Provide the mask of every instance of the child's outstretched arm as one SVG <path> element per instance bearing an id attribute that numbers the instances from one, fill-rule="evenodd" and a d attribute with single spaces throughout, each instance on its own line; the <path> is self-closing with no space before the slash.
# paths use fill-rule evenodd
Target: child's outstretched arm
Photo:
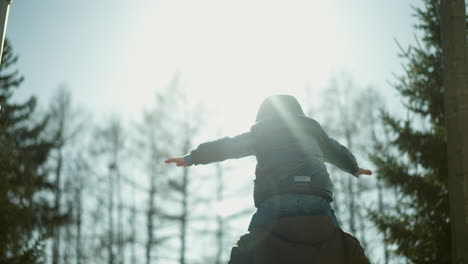
<path id="1" fill-rule="evenodd" d="M 365 169 L 359 167 L 356 160 L 354 156 L 347 148 L 342 145 L 337 141 L 329 137 L 324 152 L 325 160 L 329 162 L 343 170 L 351 174 L 358 179 L 363 174 L 367 175 L 371 175 L 373 173 L 369 170 Z"/>
<path id="2" fill-rule="evenodd" d="M 360 175 L 370 175 L 373 173 L 369 170 L 360 168 L 353 154 L 345 147 L 335 140 L 329 137 L 326 133 L 321 127 L 319 123 L 317 122 L 318 135 L 321 148 L 324 155 L 325 161 L 326 161 L 353 175 L 354 177 L 359 178 Z"/>
<path id="3" fill-rule="evenodd" d="M 188 154 L 183 157 L 171 158 L 165 161 L 165 163 L 176 163 L 177 166 L 188 166 L 202 164 L 207 164 L 224 160 L 229 159 L 245 157 L 253 154 L 252 141 L 250 131 L 234 137 L 226 137 L 213 141 L 201 144 L 194 150 L 193 150 Z"/>

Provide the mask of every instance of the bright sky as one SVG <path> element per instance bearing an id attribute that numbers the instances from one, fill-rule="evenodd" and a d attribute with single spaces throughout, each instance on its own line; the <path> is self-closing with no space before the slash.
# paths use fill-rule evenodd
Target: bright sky
<path id="1" fill-rule="evenodd" d="M 359 84 L 372 84 L 384 92 L 392 91 L 386 81 L 392 80 L 392 73 L 401 71 L 394 37 L 404 45 L 413 41 L 412 17 L 409 5 L 416 1 L 400 0 L 391 1 L 377 0 L 338 1 L 266 0 L 182 0 L 132 1 L 113 0 L 85 1 L 44 1 L 14 1 L 10 12 L 8 35 L 20 57 L 20 68 L 27 78 L 20 94 L 37 94 L 44 104 L 59 84 L 66 83 L 72 90 L 77 101 L 96 112 L 103 114 L 113 112 L 135 118 L 142 106 L 152 104 L 154 92 L 167 86 L 176 71 L 180 72 L 181 84 L 191 98 L 225 120 L 240 117 L 227 131 L 247 128 L 254 118 L 256 109 L 263 98 L 274 93 L 289 93 L 301 98 L 305 85 L 317 91 L 323 88 L 332 71 L 348 70 Z"/>
<path id="2" fill-rule="evenodd" d="M 257 109 L 262 99 L 271 94 L 280 93 L 294 94 L 304 104 L 320 103 L 320 98 L 314 97 L 312 102 L 303 102 L 304 88 L 311 87 L 316 95 L 322 90 L 333 72 L 347 70 L 359 85 L 372 85 L 390 98 L 396 94 L 387 81 L 394 80 L 392 74 L 401 72 L 401 62 L 397 56 L 398 50 L 394 38 L 404 46 L 415 41 L 410 5 L 420 4 L 415 0 L 332 0 L 322 1 L 300 0 L 125 0 L 99 0 L 95 1 L 69 0 L 17 0 L 12 3 L 7 31 L 16 52 L 20 56 L 19 69 L 27 78 L 18 96 L 37 94 L 41 104 L 45 105 L 57 87 L 64 82 L 71 88 L 75 101 L 102 117 L 115 112 L 127 118 L 137 118 L 143 106 L 153 105 L 155 92 L 166 87 L 178 71 L 181 80 L 180 84 L 195 104 L 201 104 L 207 110 L 212 130 L 210 136 L 217 136 L 220 126 L 225 134 L 232 135 L 248 129 L 254 120 Z"/>

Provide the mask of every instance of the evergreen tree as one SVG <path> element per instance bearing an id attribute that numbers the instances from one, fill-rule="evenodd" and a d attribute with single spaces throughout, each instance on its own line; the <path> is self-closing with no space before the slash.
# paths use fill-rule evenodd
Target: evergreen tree
<path id="1" fill-rule="evenodd" d="M 13 97 L 15 90 L 21 85 L 23 78 L 15 67 L 18 57 L 13 53 L 11 45 L 6 40 L 0 70 L 0 208 L 0 258 L 0 263 L 37 263 L 42 261 L 43 251 L 41 242 L 53 228 L 54 219 L 53 208 L 43 194 L 52 190 L 53 186 L 47 178 L 46 162 L 53 143 L 45 139 L 43 135 L 47 122 L 46 118 L 38 121 L 34 114 L 36 103 L 35 97 L 31 97 L 23 103 L 14 102 Z"/>
<path id="2" fill-rule="evenodd" d="M 397 202 L 383 215 L 376 211 L 371 212 L 371 217 L 382 233 L 386 232 L 387 242 L 395 246 L 394 254 L 405 257 L 410 263 L 451 263 L 451 249 L 448 191 L 447 145 L 444 112 L 444 101 L 442 55 L 440 31 L 439 0 L 423 0 L 423 7 L 414 9 L 419 22 L 415 27 L 423 33 L 420 42 L 402 51 L 401 57 L 405 59 L 405 74 L 397 79 L 394 86 L 404 99 L 404 105 L 409 114 L 404 120 L 384 112 L 380 118 L 387 128 L 390 136 L 390 146 L 377 142 L 375 150 L 371 157 L 377 168 L 377 175 L 391 188 L 397 191 Z"/>

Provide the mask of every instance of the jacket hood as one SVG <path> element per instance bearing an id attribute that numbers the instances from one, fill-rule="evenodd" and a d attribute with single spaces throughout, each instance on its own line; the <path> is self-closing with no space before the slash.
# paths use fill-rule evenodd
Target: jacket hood
<path id="1" fill-rule="evenodd" d="M 286 120 L 293 116 L 305 116 L 304 112 L 302 108 L 296 98 L 290 95 L 273 95 L 266 98 L 262 103 L 258 111 L 256 118 L 256 122 L 267 119 L 272 118 L 280 118 Z"/>

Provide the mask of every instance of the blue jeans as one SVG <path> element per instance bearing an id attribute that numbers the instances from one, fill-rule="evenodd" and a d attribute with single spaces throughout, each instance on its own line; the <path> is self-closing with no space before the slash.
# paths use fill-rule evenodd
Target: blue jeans
<path id="1" fill-rule="evenodd" d="M 272 222 L 283 217 L 303 216 L 322 215 L 327 215 L 331 217 L 331 219 L 335 226 L 339 228 L 338 221 L 332 208 L 329 201 L 319 196 L 312 195 L 290 194 L 283 194 L 274 196 L 262 202 L 258 207 L 257 211 L 252 218 L 248 230 L 251 231 L 255 229 L 263 228 Z"/>

